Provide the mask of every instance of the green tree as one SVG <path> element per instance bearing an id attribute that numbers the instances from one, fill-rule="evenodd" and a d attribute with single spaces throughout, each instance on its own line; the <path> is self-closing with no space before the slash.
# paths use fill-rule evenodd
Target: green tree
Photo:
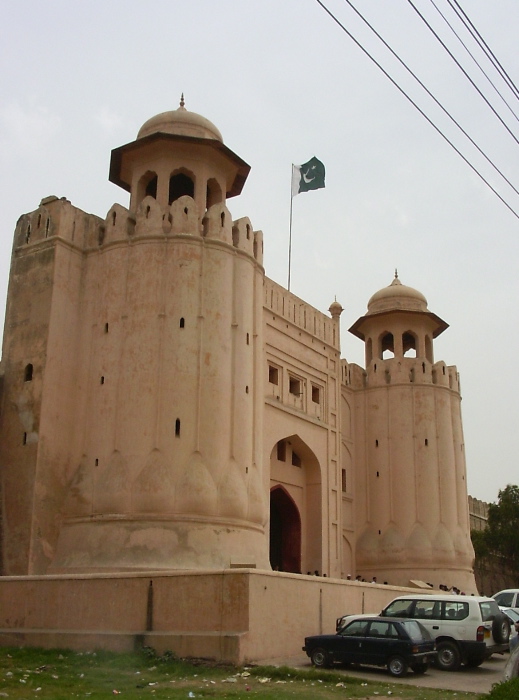
<path id="1" fill-rule="evenodd" d="M 494 557 L 498 558 L 505 569 L 515 576 L 519 577 L 519 486 L 508 484 L 505 489 L 499 491 L 497 503 L 489 504 L 487 529 L 480 531 L 473 531 L 471 535 L 476 557 L 479 561 Z"/>

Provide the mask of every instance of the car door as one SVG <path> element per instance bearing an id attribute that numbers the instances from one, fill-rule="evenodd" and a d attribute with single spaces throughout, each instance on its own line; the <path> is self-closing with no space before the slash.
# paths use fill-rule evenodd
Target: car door
<path id="1" fill-rule="evenodd" d="M 385 665 L 390 657 L 397 653 L 399 645 L 399 634 L 394 624 L 390 621 L 374 620 L 370 624 L 366 632 L 366 636 L 359 651 L 365 659 L 362 663 L 377 665 Z"/>
<path id="2" fill-rule="evenodd" d="M 362 655 L 366 632 L 368 625 L 368 621 L 363 619 L 353 621 L 341 630 L 337 636 L 337 643 L 334 652 L 334 657 L 339 661 L 349 663 L 362 663 L 359 659 Z"/>

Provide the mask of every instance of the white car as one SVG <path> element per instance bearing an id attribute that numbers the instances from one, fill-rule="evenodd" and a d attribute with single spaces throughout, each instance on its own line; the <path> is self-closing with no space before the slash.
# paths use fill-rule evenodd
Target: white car
<path id="1" fill-rule="evenodd" d="M 519 589 L 506 589 L 497 593 L 492 596 L 496 601 L 498 605 L 502 610 L 510 608 L 514 609 L 515 611 L 519 613 Z"/>
<path id="2" fill-rule="evenodd" d="M 500 611 L 496 601 L 492 598 L 463 595 L 410 595 L 396 598 L 381 612 L 381 616 L 394 617 L 408 617 L 418 620 L 435 637 L 438 654 L 436 663 L 441 670 L 457 670 L 462 663 L 472 667 L 478 666 L 494 653 L 502 653 L 508 650 L 510 631 L 510 619 Z"/>

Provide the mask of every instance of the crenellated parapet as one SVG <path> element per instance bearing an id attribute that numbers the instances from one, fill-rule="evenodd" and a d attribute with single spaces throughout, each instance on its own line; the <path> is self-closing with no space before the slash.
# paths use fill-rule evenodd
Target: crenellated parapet
<path id="1" fill-rule="evenodd" d="M 395 358 L 379 359 L 373 360 L 369 365 L 365 373 L 365 385 L 369 387 L 375 387 L 393 384 L 409 384 L 442 386 L 459 393 L 460 389 L 459 382 L 459 375 L 455 366 L 448 367 L 442 360 L 433 364 L 426 360 L 418 358 Z"/>
<path id="2" fill-rule="evenodd" d="M 265 307 L 287 320 L 292 324 L 328 344 L 339 351 L 339 341 L 338 322 L 322 313 L 279 285 L 271 279 L 265 278 L 264 293 L 264 299 Z"/>
<path id="3" fill-rule="evenodd" d="M 99 217 L 89 214 L 74 206 L 64 197 L 60 199 L 54 196 L 43 198 L 39 207 L 32 212 L 22 215 L 18 221 L 14 236 L 14 249 L 41 244 L 49 239 L 60 238 L 79 248 L 86 248 L 96 245 L 98 241 L 104 239 L 105 222 Z"/>

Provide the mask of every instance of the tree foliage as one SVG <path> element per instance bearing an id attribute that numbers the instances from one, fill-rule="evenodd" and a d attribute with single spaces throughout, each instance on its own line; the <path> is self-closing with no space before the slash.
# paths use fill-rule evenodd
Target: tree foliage
<path id="1" fill-rule="evenodd" d="M 519 485 L 507 485 L 505 489 L 499 491 L 497 503 L 489 504 L 487 529 L 471 533 L 476 558 L 484 559 L 490 556 L 495 556 L 500 558 L 507 569 L 514 574 L 519 575 Z"/>

